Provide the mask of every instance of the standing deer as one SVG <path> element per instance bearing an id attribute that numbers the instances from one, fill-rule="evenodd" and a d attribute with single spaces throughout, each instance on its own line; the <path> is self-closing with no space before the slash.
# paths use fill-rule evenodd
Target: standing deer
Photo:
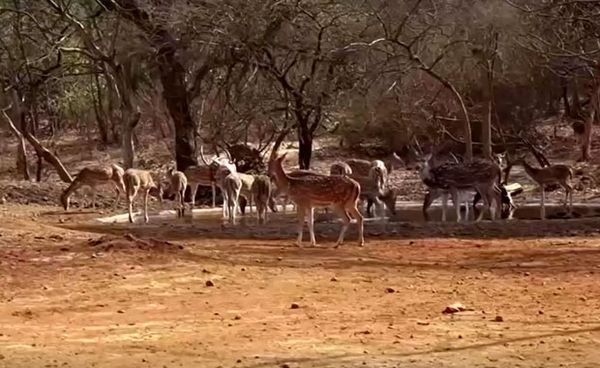
<path id="1" fill-rule="evenodd" d="M 540 214 L 541 220 L 545 219 L 545 185 L 557 184 L 565 189 L 565 207 L 568 207 L 569 212 L 571 212 L 573 203 L 572 195 L 573 189 L 570 182 L 573 177 L 573 172 L 570 166 L 560 164 L 552 165 L 542 168 L 535 168 L 531 166 L 522 158 L 519 162 L 524 168 L 527 174 L 539 187 L 541 191 Z"/>
<path id="2" fill-rule="evenodd" d="M 430 192 L 425 198 L 423 206 L 423 211 L 425 215 L 428 207 L 435 198 L 431 199 L 435 193 L 439 193 L 444 190 L 450 193 L 455 207 L 457 222 L 461 220 L 460 213 L 460 192 L 467 190 L 476 190 L 481 196 L 484 203 L 484 208 L 477 217 L 476 222 L 481 221 L 486 210 L 490 211 L 491 220 L 494 220 L 496 212 L 494 205 L 500 206 L 498 183 L 501 175 L 501 171 L 498 165 L 491 161 L 480 159 L 475 159 L 467 163 L 446 162 L 438 166 L 430 167 L 426 164 L 427 167 L 422 171 L 422 176 L 424 183 L 435 190 Z"/>
<path id="3" fill-rule="evenodd" d="M 254 180 L 251 187 L 252 197 L 254 202 L 256 206 L 258 223 L 263 224 L 267 222 L 267 209 L 270 201 L 272 197 L 271 192 L 271 182 L 270 178 L 266 175 L 255 175 Z"/>
<path id="4" fill-rule="evenodd" d="M 358 240 L 359 246 L 364 245 L 363 226 L 363 218 L 357 208 L 360 192 L 360 186 L 356 181 L 344 176 L 308 175 L 300 177 L 292 177 L 283 171 L 282 162 L 285 158 L 285 154 L 272 158 L 269 163 L 269 173 L 276 178 L 278 187 L 284 190 L 297 205 L 298 231 L 297 245 L 301 247 L 304 221 L 307 214 L 311 245 L 316 246 L 314 231 L 314 207 L 330 207 L 342 217 L 343 225 L 337 241 L 338 245 L 342 243 L 346 232 L 352 218 L 356 219 L 358 226 Z"/>
<path id="5" fill-rule="evenodd" d="M 144 221 L 146 224 L 149 220 L 147 209 L 148 199 L 150 194 L 158 198 L 162 202 L 162 198 L 163 192 L 162 185 L 156 184 L 150 171 L 137 169 L 129 169 L 125 171 L 123 178 L 125 184 L 128 207 L 128 214 L 129 222 L 133 224 L 133 203 L 139 192 L 141 190 L 143 194 L 143 207 Z"/>
<path id="6" fill-rule="evenodd" d="M 238 210 L 239 206 L 239 198 L 241 189 L 243 184 L 239 174 L 235 172 L 231 172 L 222 180 L 221 185 L 222 190 L 225 195 L 223 196 L 226 200 L 223 206 L 227 206 L 229 223 L 235 226 L 236 222 L 236 214 Z"/>
<path id="7" fill-rule="evenodd" d="M 121 192 L 125 193 L 125 185 L 123 181 L 124 170 L 119 165 L 113 164 L 111 165 L 103 165 L 89 166 L 82 168 L 73 181 L 62 193 L 60 199 L 65 210 L 69 210 L 71 195 L 82 186 L 90 186 L 92 193 L 92 208 L 95 208 L 96 203 L 96 187 L 104 184 L 111 183 L 115 186 L 116 196 L 113 206 L 113 210 L 117 207 Z"/>
<path id="8" fill-rule="evenodd" d="M 184 216 L 185 205 L 184 200 L 185 191 L 187 186 L 187 179 L 184 173 L 173 168 L 169 168 L 167 172 L 168 186 L 168 192 L 175 195 L 176 211 L 178 218 Z"/>

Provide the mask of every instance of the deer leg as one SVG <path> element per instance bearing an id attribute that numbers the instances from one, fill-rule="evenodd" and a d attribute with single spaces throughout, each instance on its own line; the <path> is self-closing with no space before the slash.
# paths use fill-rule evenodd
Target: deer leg
<path id="1" fill-rule="evenodd" d="M 426 194 L 424 198 L 423 206 L 422 207 L 422 211 L 423 217 L 425 221 L 429 221 L 429 218 L 427 210 L 431 205 L 435 199 L 435 195 L 434 195 L 432 190 L 429 190 Z"/>
<path id="2" fill-rule="evenodd" d="M 148 205 L 149 189 L 145 189 L 144 192 L 144 209 L 143 207 L 144 215 L 144 222 L 147 223 L 148 223 L 149 219 L 148 214 Z"/>
<path id="3" fill-rule="evenodd" d="M 465 208 L 465 221 L 467 221 L 468 222 L 470 217 L 469 214 L 470 214 L 469 205 L 470 204 L 468 198 L 467 193 L 465 192 L 460 195 L 462 196 L 461 200 L 464 204 Z"/>
<path id="4" fill-rule="evenodd" d="M 113 182 L 115 187 L 116 195 L 116 197 L 112 207 L 113 211 L 116 210 L 119 202 L 120 196 L 120 190 L 118 184 L 117 184 Z"/>
<path id="5" fill-rule="evenodd" d="M 342 221 L 342 227 L 339 234 L 336 244 L 336 246 L 338 246 L 342 244 L 347 230 L 350 223 L 350 217 L 348 213 L 345 208 L 336 206 L 333 209 L 340 217 Z M 359 211 L 357 207 L 357 211 Z"/>
<path id="6" fill-rule="evenodd" d="M 541 204 L 540 213 L 541 220 L 544 220 L 545 218 L 545 190 L 543 185 L 541 185 L 541 201 L 540 206 Z"/>
<path id="7" fill-rule="evenodd" d="M 190 210 L 191 216 L 193 219 L 193 213 L 195 206 L 195 200 L 199 185 L 194 183 L 194 187 L 193 185 L 192 190 L 191 197 L 192 195 L 190 206 Z M 214 190 L 213 193 L 214 195 Z"/>
<path id="8" fill-rule="evenodd" d="M 305 211 L 304 207 L 302 207 L 298 206 L 297 214 L 298 228 L 298 232 L 297 241 L 296 243 L 298 247 L 302 247 L 302 234 L 304 225 Z"/>
<path id="9" fill-rule="evenodd" d="M 442 222 L 446 222 L 447 220 L 446 214 L 447 208 L 448 194 L 447 192 L 443 192 L 441 195 L 442 199 L 442 209 L 441 220 Z"/>
<path id="10" fill-rule="evenodd" d="M 455 209 L 456 221 L 457 223 L 461 221 L 460 206 L 461 204 L 459 198 L 459 193 L 457 189 L 453 188 L 451 188 L 450 193 Z M 445 213 L 445 208 L 444 211 Z"/>
<path id="11" fill-rule="evenodd" d="M 134 222 L 132 213 L 133 211 L 133 205 L 134 195 L 127 195 L 126 199 L 127 199 L 128 210 L 128 214 L 129 222 L 132 223 Z"/>
<path id="12" fill-rule="evenodd" d="M 95 210 L 96 206 L 96 190 L 95 186 L 93 186 L 91 187 L 91 191 L 92 203 L 91 201 L 92 210 Z"/>
<path id="13" fill-rule="evenodd" d="M 568 203 L 568 210 L 571 214 L 573 205 L 572 196 L 573 189 L 567 182 L 564 187 L 566 193 L 565 194 L 565 206 L 566 208 Z"/>
<path id="14" fill-rule="evenodd" d="M 223 197 L 222 216 L 223 219 L 227 219 L 229 215 L 228 214 L 228 195 L 221 187 L 221 192 Z"/>
<path id="15" fill-rule="evenodd" d="M 383 202 L 376 196 L 372 199 L 371 199 L 375 205 L 375 209 L 377 213 L 376 215 L 382 222 L 385 218 L 385 209 L 383 206 Z"/>
<path id="16" fill-rule="evenodd" d="M 357 206 L 352 206 L 354 207 L 349 208 L 344 212 L 346 216 L 350 215 L 352 217 L 356 220 L 358 228 L 358 245 L 362 247 L 364 244 L 364 219 L 360 212 L 356 207 Z M 349 224 L 350 220 L 348 217 L 348 222 Z M 346 229 L 347 227 L 349 225 L 346 225 Z M 342 239 L 343 241 L 343 236 Z"/>
<path id="17" fill-rule="evenodd" d="M 216 192 L 215 183 L 213 182 L 211 182 L 212 198 L 212 207 L 213 209 L 216 205 Z"/>
<path id="18" fill-rule="evenodd" d="M 501 202 L 498 202 L 498 197 L 496 192 L 493 187 L 491 190 L 489 204 L 490 202 L 489 209 L 491 221 L 495 221 L 496 217 L 496 205 L 501 213 Z"/>
<path id="19" fill-rule="evenodd" d="M 310 237 L 310 241 L 312 246 L 316 246 L 316 243 L 314 229 L 314 207 L 310 206 L 307 211 L 308 213 L 308 221 L 307 219 Z"/>

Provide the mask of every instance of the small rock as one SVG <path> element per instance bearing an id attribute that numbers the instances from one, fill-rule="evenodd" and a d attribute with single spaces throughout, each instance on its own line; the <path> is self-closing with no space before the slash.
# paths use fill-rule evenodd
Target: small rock
<path id="1" fill-rule="evenodd" d="M 122 314 L 126 312 L 123 310 L 118 310 L 117 313 Z"/>
<path id="2" fill-rule="evenodd" d="M 462 335 L 458 335 L 458 339 L 462 339 L 464 337 Z"/>
<path id="3" fill-rule="evenodd" d="M 570 343 L 574 343 L 575 341 L 575 339 L 571 338 L 570 337 L 567 341 Z"/>
<path id="4" fill-rule="evenodd" d="M 279 261 L 282 261 L 283 258 L 281 257 L 277 257 L 278 262 Z"/>
<path id="5" fill-rule="evenodd" d="M 234 317 L 234 320 L 240 320 L 241 318 L 241 316 L 237 315 Z"/>
<path id="6" fill-rule="evenodd" d="M 284 363 L 285 364 L 281 364 L 280 367 L 281 368 L 290 368 L 290 366 L 288 364 Z"/>
<path id="7" fill-rule="evenodd" d="M 474 309 L 469 309 L 465 307 L 462 303 L 457 302 L 447 306 L 442 312 L 444 314 L 451 314 L 466 311 L 471 311 Z"/>
<path id="8" fill-rule="evenodd" d="M 300 306 L 296 303 L 292 303 L 290 309 L 299 309 Z"/>
<path id="9" fill-rule="evenodd" d="M 241 363 L 242 361 L 243 360 L 239 359 L 235 362 L 237 363 Z"/>
<path id="10" fill-rule="evenodd" d="M 60 251 L 66 252 L 70 250 L 70 248 L 66 247 L 62 247 L 61 246 Z"/>
<path id="11" fill-rule="evenodd" d="M 504 321 L 502 316 L 498 315 L 497 315 L 494 320 L 496 322 L 502 322 Z"/>
<path id="12" fill-rule="evenodd" d="M 538 313 L 539 315 L 543 315 L 544 313 L 544 311 L 543 310 L 539 310 Z"/>
<path id="13" fill-rule="evenodd" d="M 332 282 L 336 282 L 339 280 L 335 277 L 333 277 L 329 280 Z"/>
<path id="14" fill-rule="evenodd" d="M 524 272 L 524 276 L 530 276 L 530 272 Z"/>
<path id="15" fill-rule="evenodd" d="M 584 296 L 582 296 L 579 298 L 581 301 L 585 301 L 583 302 L 587 301 L 587 298 Z"/>
<path id="16" fill-rule="evenodd" d="M 203 273 L 207 273 L 205 274 L 212 273 L 210 271 L 206 269 L 202 269 L 201 273 L 202 272 Z"/>
<path id="17" fill-rule="evenodd" d="M 430 324 L 430 322 L 426 321 L 417 321 L 417 325 L 421 325 L 426 326 Z"/>
<path id="18" fill-rule="evenodd" d="M 206 284 L 207 287 L 213 287 L 214 285 L 214 284 L 211 280 L 207 280 L 205 284 Z"/>
<path id="19" fill-rule="evenodd" d="M 393 288 L 389 287 L 387 287 L 386 290 L 387 293 L 394 293 L 395 291 Z"/>

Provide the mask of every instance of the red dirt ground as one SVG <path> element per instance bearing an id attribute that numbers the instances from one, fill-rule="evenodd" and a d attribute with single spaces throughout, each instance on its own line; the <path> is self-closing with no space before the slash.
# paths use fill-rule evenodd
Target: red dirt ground
<path id="1" fill-rule="evenodd" d="M 597 367 L 600 357 L 600 242 L 597 237 L 597 220 L 535 221 L 458 226 L 454 225 L 391 223 L 384 227 L 369 223 L 365 248 L 354 245 L 355 232 L 349 232 L 347 244 L 333 248 L 339 224 L 318 224 L 318 248 L 298 248 L 293 245 L 293 220 L 276 219 L 276 223 L 259 229 L 252 219 L 237 228 L 223 227 L 218 222 L 160 223 L 145 225 L 99 225 L 91 220 L 99 214 L 66 214 L 53 207 L 6 205 L 0 212 L 0 367 L 363 367 Z M 459 301 L 472 310 L 451 315 L 441 313 L 446 306 Z"/>

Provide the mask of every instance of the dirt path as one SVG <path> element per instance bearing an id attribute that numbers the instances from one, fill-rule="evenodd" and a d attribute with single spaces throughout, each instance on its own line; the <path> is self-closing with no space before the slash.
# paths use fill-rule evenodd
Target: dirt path
<path id="1" fill-rule="evenodd" d="M 317 230 L 326 237 L 318 248 L 296 248 L 292 244 L 293 223 L 284 219 L 260 231 L 252 225 L 223 229 L 216 223 L 99 226 L 89 221 L 90 215 L 68 216 L 42 208 L 18 207 L 0 213 L 0 367 L 448 367 L 595 367 L 600 359 L 600 297 L 600 242 L 591 235 L 596 229 L 592 221 L 553 222 L 543 226 L 536 221 L 502 225 L 483 224 L 478 227 L 396 225 L 383 233 L 371 226 L 367 246 L 361 249 L 352 244 L 354 232 L 347 246 L 332 248 L 338 225 L 319 224 Z M 446 305 L 459 301 L 474 310 L 451 315 L 441 313 Z M 498 228 L 491 239 L 478 239 L 478 234 L 492 225 Z M 505 239 L 514 231 L 521 239 Z"/>

